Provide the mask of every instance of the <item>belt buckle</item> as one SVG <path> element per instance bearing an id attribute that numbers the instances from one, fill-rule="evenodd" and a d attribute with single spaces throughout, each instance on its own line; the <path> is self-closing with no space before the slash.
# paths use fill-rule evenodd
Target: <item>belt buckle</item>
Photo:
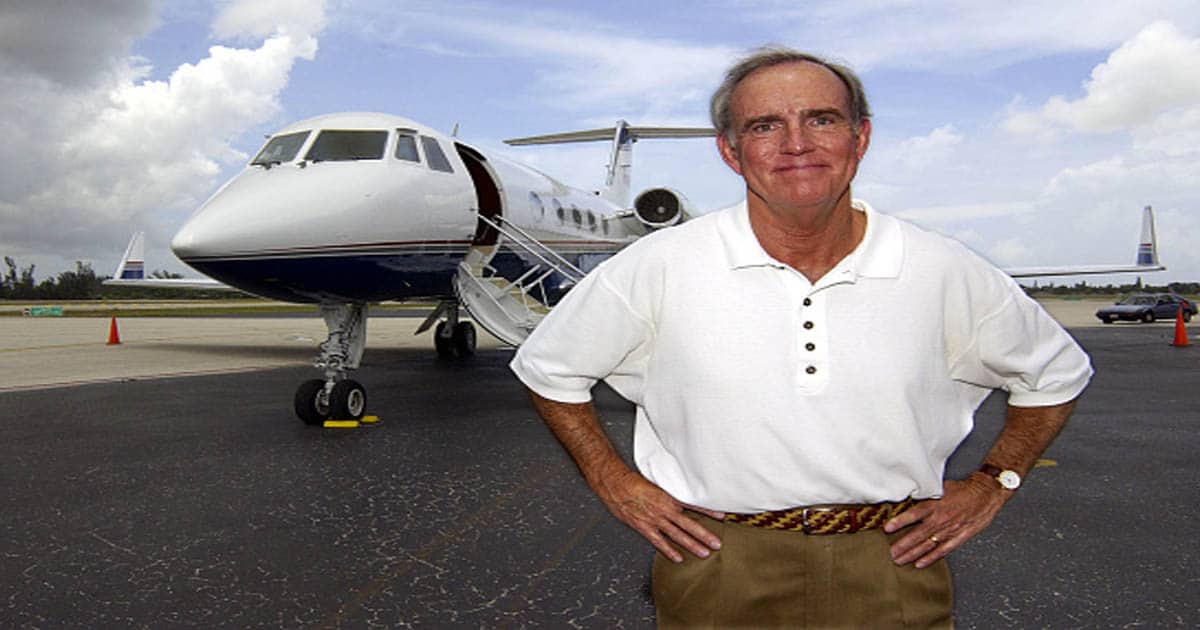
<path id="1" fill-rule="evenodd" d="M 803 508 L 801 515 L 801 522 L 802 532 L 807 535 L 812 535 L 811 527 L 808 518 L 809 520 L 810 513 L 828 513 L 837 511 L 837 506 L 813 506 Z"/>

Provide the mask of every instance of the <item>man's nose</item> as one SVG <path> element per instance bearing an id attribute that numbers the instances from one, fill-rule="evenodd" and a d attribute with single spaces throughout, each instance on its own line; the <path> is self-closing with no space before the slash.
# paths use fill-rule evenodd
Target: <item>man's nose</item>
<path id="1" fill-rule="evenodd" d="M 813 145 L 812 140 L 807 130 L 803 124 L 794 122 L 789 122 L 784 125 L 783 133 L 781 136 L 781 151 L 785 153 L 803 153 L 812 149 Z"/>

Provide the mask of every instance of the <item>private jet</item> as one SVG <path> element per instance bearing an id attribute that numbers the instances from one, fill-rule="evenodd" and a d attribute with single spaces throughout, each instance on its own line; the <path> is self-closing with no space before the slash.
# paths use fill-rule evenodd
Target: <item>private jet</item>
<path id="1" fill-rule="evenodd" d="M 366 389 L 347 374 L 359 366 L 365 347 L 369 305 L 387 301 L 430 301 L 438 304 L 416 333 L 434 328 L 434 346 L 439 356 L 458 359 L 475 353 L 475 325 L 460 317 L 460 308 L 501 342 L 518 346 L 556 302 L 591 269 L 642 235 L 685 221 L 696 212 L 681 192 L 665 187 L 649 188 L 631 198 L 632 145 L 641 138 L 701 138 L 715 135 L 709 128 L 638 127 L 619 120 L 614 127 L 505 140 L 510 146 L 610 140 L 612 147 L 602 190 L 572 188 L 543 173 L 402 117 L 373 113 L 337 113 L 297 122 L 275 133 L 246 167 L 214 193 L 186 222 L 170 242 L 175 256 L 207 277 L 198 279 L 146 279 L 143 236 L 135 234 L 108 285 L 235 289 L 276 300 L 316 304 L 329 333 L 313 363 L 324 375 L 301 383 L 294 396 L 295 413 L 307 424 L 321 424 L 330 418 L 356 420 L 365 415 Z M 1137 264 L 1007 269 L 1015 277 L 1154 271 L 1163 269 L 1157 258 L 1151 208 L 1145 207 Z"/>
<path id="2" fill-rule="evenodd" d="M 650 188 L 629 201 L 633 143 L 640 138 L 711 138 L 711 128 L 634 127 L 621 120 L 613 128 L 513 139 L 510 146 L 610 140 L 612 147 L 604 189 L 595 192 L 570 187 L 545 174 L 402 117 L 372 113 L 338 113 L 297 122 L 275 133 L 246 167 L 209 198 L 176 233 L 170 247 L 179 259 L 208 277 L 201 279 L 146 279 L 143 235 L 135 233 L 109 285 L 232 289 L 283 301 L 316 304 L 329 332 L 313 364 L 325 375 L 302 383 L 295 394 L 295 412 L 306 423 L 362 418 L 366 407 L 366 389 L 346 374 L 359 366 L 364 350 L 369 305 L 385 301 L 434 301 L 438 305 L 416 332 L 435 327 L 434 344 L 439 356 L 458 359 L 475 353 L 476 333 L 473 324 L 460 318 L 460 306 L 487 331 L 507 344 L 519 345 L 543 316 L 588 271 L 641 235 L 685 220 L 693 213 L 685 196 L 670 188 Z"/>

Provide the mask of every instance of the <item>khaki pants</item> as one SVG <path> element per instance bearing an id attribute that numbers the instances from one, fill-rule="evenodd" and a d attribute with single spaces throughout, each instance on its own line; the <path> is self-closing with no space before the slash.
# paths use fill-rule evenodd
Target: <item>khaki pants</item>
<path id="1" fill-rule="evenodd" d="M 699 515 L 691 515 L 722 540 L 722 548 L 703 561 L 684 551 L 685 561 L 677 565 L 656 553 L 652 578 L 652 588 L 659 628 L 785 627 L 790 628 L 952 628 L 952 587 L 945 559 L 925 569 L 894 565 L 889 554 L 889 546 L 901 533 L 890 536 L 879 530 L 865 530 L 853 534 L 811 535 L 716 521 Z"/>

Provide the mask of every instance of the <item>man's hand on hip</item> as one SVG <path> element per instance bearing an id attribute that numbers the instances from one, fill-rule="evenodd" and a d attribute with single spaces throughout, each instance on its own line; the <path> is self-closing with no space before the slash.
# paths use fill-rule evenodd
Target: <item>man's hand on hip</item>
<path id="1" fill-rule="evenodd" d="M 941 498 L 922 501 L 887 522 L 884 528 L 889 534 L 912 525 L 911 530 L 891 546 L 892 559 L 899 565 L 915 562 L 916 568 L 925 568 L 952 552 L 989 525 L 1012 493 L 999 487 L 994 480 L 977 473 L 962 481 L 949 480 L 944 483 L 944 493 Z"/>
<path id="2" fill-rule="evenodd" d="M 684 508 L 690 509 L 720 520 L 724 514 L 683 504 L 627 466 L 618 455 L 601 428 L 592 403 L 567 403 L 550 400 L 530 390 L 530 398 L 536 410 L 575 462 L 589 484 L 613 514 L 644 537 L 670 560 L 682 563 L 683 557 L 670 543 L 676 543 L 698 557 L 704 558 L 720 546 L 720 539 L 683 513 Z"/>
<path id="3" fill-rule="evenodd" d="M 647 539 L 656 549 L 673 562 L 683 562 L 683 557 L 671 543 L 675 543 L 700 558 L 707 558 L 712 551 L 720 548 L 720 539 L 684 513 L 683 509 L 690 509 L 719 520 L 723 518 L 725 514 L 681 503 L 636 472 L 626 467 L 621 470 L 614 470 L 600 478 L 596 483 L 597 494 L 615 516 Z"/>

